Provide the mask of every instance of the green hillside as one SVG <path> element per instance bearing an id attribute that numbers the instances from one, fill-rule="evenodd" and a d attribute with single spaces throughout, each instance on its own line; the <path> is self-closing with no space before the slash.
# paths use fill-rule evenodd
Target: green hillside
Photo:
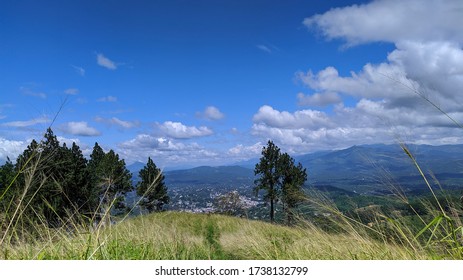
<path id="1" fill-rule="evenodd" d="M 266 260 L 281 259 L 435 259 L 435 255 L 419 249 L 384 241 L 373 240 L 352 227 L 340 234 L 329 234 L 309 224 L 302 227 L 287 227 L 256 221 L 225 216 L 171 212 L 163 212 L 126 220 L 111 226 L 91 231 L 81 229 L 76 235 L 68 232 L 47 230 L 38 241 L 4 246 L 1 250 L 1 259 L 132 259 L 140 260 L 145 259 L 181 260 L 202 259 L 262 259 Z"/>

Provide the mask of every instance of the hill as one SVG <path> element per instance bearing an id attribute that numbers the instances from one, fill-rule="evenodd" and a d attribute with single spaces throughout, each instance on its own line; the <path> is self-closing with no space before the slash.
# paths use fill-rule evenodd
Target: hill
<path id="1" fill-rule="evenodd" d="M 11 245 L 5 248 L 9 254 L 1 254 L 0 258 L 11 259 L 72 259 L 115 260 L 121 259 L 140 260 L 144 259 L 153 260 L 233 259 L 258 260 L 287 259 L 296 260 L 319 259 L 429 259 L 433 257 L 424 250 L 409 248 L 379 241 L 360 235 L 358 231 L 346 232 L 342 234 L 329 234 L 308 224 L 304 227 L 288 227 L 226 216 L 170 212 L 163 212 L 125 220 L 113 226 L 89 231 L 83 230 L 74 236 L 68 231 L 61 233 L 57 232 L 47 235 L 51 239 L 22 244 L 19 246 Z"/>
<path id="2" fill-rule="evenodd" d="M 342 150 L 309 154 L 296 157 L 297 161 L 307 168 L 312 184 L 332 184 L 350 190 L 355 190 L 359 192 L 383 190 L 385 185 L 392 184 L 400 185 L 408 191 L 414 191 L 417 187 L 422 186 L 423 181 L 410 159 L 404 152 L 399 145 L 384 145 L 378 144 L 374 145 L 355 146 Z M 442 185 L 448 188 L 457 187 L 462 184 L 463 172 L 463 145 L 448 145 L 440 146 L 418 145 L 409 145 L 408 148 L 413 154 L 423 170 L 434 175 Z"/>

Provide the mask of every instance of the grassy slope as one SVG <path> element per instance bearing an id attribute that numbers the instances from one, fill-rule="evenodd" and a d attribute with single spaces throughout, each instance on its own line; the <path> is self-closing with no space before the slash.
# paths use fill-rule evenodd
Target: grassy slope
<path id="1" fill-rule="evenodd" d="M 423 252 L 411 251 L 401 246 L 391 245 L 365 238 L 356 233 L 329 234 L 309 225 L 303 228 L 290 228 L 262 222 L 217 215 L 207 215 L 172 212 L 164 212 L 126 220 L 103 230 L 98 230 L 91 233 L 83 231 L 76 236 L 71 237 L 62 232 L 49 233 L 48 242 L 43 242 L 12 245 L 1 249 L 0 259 L 165 259 L 428 259 L 432 257 Z"/>

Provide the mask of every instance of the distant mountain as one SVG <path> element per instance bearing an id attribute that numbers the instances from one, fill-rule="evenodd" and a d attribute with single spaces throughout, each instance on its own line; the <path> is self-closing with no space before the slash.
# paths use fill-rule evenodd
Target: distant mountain
<path id="1" fill-rule="evenodd" d="M 168 171 L 164 173 L 165 177 L 165 181 L 167 185 L 232 185 L 249 184 L 253 183 L 254 177 L 254 173 L 252 169 L 239 166 L 220 166 L 218 167 L 202 166 L 196 168 L 181 170 Z"/>
<path id="2" fill-rule="evenodd" d="M 139 171 L 144 168 L 144 167 L 146 163 L 139 162 L 135 162 L 135 163 L 128 165 L 127 164 L 127 169 L 131 172 L 134 177 L 138 176 Z"/>
<path id="3" fill-rule="evenodd" d="M 307 169 L 310 182 L 314 184 L 334 184 L 345 189 L 362 191 L 383 188 L 388 184 L 394 184 L 409 188 L 422 185 L 423 181 L 412 161 L 406 154 L 399 145 L 378 145 L 371 145 L 355 146 L 341 150 L 303 155 L 295 158 Z M 443 186 L 458 185 L 463 177 L 463 145 L 432 146 L 428 145 L 408 145 L 408 149 L 414 156 L 423 171 L 427 173 L 432 172 Z"/>
<path id="4" fill-rule="evenodd" d="M 309 154 L 295 156 L 296 162 L 300 162 L 307 169 L 308 177 L 308 185 L 328 185 L 359 193 L 370 192 L 385 192 L 385 186 L 389 184 L 397 184 L 409 191 L 415 191 L 418 187 L 423 189 L 423 181 L 412 162 L 399 145 L 389 145 L 377 144 L 373 145 L 352 146 L 346 149 L 331 151 L 322 151 Z M 192 186 L 197 185 L 241 185 L 245 184 L 252 185 L 254 180 L 254 167 L 259 159 L 252 159 L 234 166 L 222 166 L 216 167 L 204 166 L 188 169 L 168 171 L 164 172 L 166 184 L 179 186 L 184 185 Z M 414 156 L 423 171 L 427 173 L 432 173 L 444 187 L 458 187 L 463 185 L 463 145 L 447 145 L 441 146 L 419 145 L 409 145 L 408 148 Z M 135 177 L 144 164 L 136 162 L 128 167 Z"/>

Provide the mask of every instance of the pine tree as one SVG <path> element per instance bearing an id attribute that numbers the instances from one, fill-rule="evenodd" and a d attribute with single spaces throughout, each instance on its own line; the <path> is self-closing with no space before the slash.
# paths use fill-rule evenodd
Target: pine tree
<path id="1" fill-rule="evenodd" d="M 307 178 L 306 168 L 305 170 L 300 163 L 296 166 L 293 158 L 286 153 L 285 153 L 280 156 L 279 164 L 280 172 L 282 176 L 281 189 L 281 198 L 283 205 L 284 211 L 286 214 L 288 224 L 291 224 L 293 219 L 294 214 L 294 210 L 300 202 L 304 200 L 305 195 L 302 188 Z"/>
<path id="2" fill-rule="evenodd" d="M 12 193 L 13 189 L 11 188 L 12 182 L 14 178 L 16 173 L 15 174 L 14 166 L 9 157 L 7 157 L 5 164 L 0 167 L 0 212 L 4 212 L 2 210 L 7 206 L 12 197 Z"/>
<path id="3" fill-rule="evenodd" d="M 41 157 L 42 175 L 45 178 L 40 187 L 39 196 L 41 200 L 40 207 L 45 218 L 49 225 L 55 227 L 61 225 L 64 221 L 71 207 L 72 202 L 66 192 L 67 191 L 66 184 L 70 179 L 67 178 L 69 175 L 70 154 L 65 144 L 61 147 L 59 142 L 53 132 L 51 128 L 48 128 L 40 145 Z"/>
<path id="4" fill-rule="evenodd" d="M 256 186 L 254 189 L 256 196 L 260 190 L 267 191 L 263 198 L 270 202 L 270 220 L 274 223 L 275 204 L 280 200 L 283 204 L 284 210 L 287 216 L 288 223 L 292 222 L 294 208 L 303 200 L 304 194 L 302 187 L 307 179 L 306 169 L 304 169 L 300 163 L 296 166 L 293 158 L 286 153 L 281 154 L 280 150 L 272 141 L 268 141 L 267 146 L 262 148 L 262 156 L 259 163 L 255 166 L 255 175 L 261 175 L 255 182 Z"/>
<path id="5" fill-rule="evenodd" d="M 98 181 L 97 181 L 100 188 L 100 198 L 104 206 L 114 201 L 115 208 L 120 210 L 125 207 L 124 200 L 124 194 L 133 190 L 131 179 L 131 173 L 127 170 L 124 159 L 119 159 L 119 155 L 112 150 L 106 153 L 99 163 L 96 169 Z"/>
<path id="6" fill-rule="evenodd" d="M 164 176 L 159 168 L 157 168 L 155 164 L 149 156 L 147 164 L 139 172 L 139 176 L 141 180 L 137 185 L 137 195 L 142 196 L 142 200 L 139 204 L 149 212 L 157 211 L 161 211 L 164 205 L 168 203 L 170 199 L 167 193 L 167 188 L 164 182 Z"/>
<path id="7" fill-rule="evenodd" d="M 101 184 L 102 180 L 101 163 L 104 157 L 105 157 L 105 153 L 99 144 L 96 142 L 94 146 L 91 154 L 90 159 L 87 164 L 87 173 L 89 174 L 90 180 L 89 193 L 90 197 L 89 198 L 92 206 L 91 208 L 97 211 L 100 202 Z"/>
<path id="8" fill-rule="evenodd" d="M 73 142 L 71 149 L 68 150 L 69 155 L 68 170 L 68 180 L 66 184 L 66 192 L 69 198 L 72 203 L 72 207 L 80 213 L 90 217 L 96 211 L 98 204 L 98 193 L 92 184 L 90 173 L 87 167 L 87 161 L 83 155 L 82 152 L 77 144 Z"/>
<path id="9" fill-rule="evenodd" d="M 262 156 L 259 163 L 255 167 L 255 176 L 260 175 L 260 177 L 255 180 L 256 188 L 255 186 L 254 190 L 256 197 L 261 189 L 267 192 L 264 196 L 264 199 L 270 202 L 270 218 L 271 222 L 274 222 L 275 210 L 275 204 L 278 199 L 279 195 L 279 186 L 281 177 L 279 165 L 280 154 L 280 150 L 273 142 L 269 140 L 267 146 L 262 148 Z"/>

